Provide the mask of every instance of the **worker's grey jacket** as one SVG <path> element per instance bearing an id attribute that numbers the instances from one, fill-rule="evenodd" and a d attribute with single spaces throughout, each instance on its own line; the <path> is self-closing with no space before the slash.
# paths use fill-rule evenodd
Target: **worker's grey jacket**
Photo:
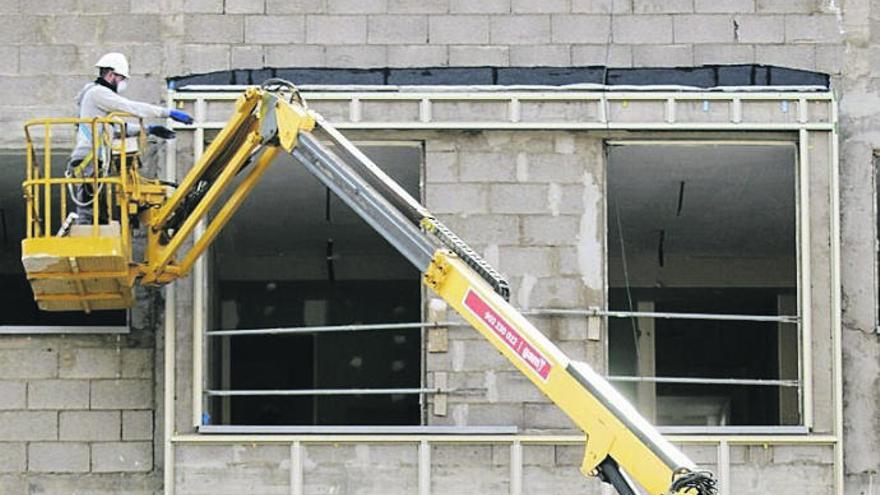
<path id="1" fill-rule="evenodd" d="M 79 118 L 86 118 L 103 117 L 113 112 L 125 112 L 141 118 L 167 118 L 169 114 L 169 109 L 155 105 L 131 100 L 120 95 L 108 87 L 91 81 L 76 95 L 76 103 L 79 109 Z M 87 156 L 92 149 L 91 128 L 87 125 L 81 124 L 78 128 L 75 147 L 71 155 L 71 160 L 81 160 Z M 128 135 L 135 135 L 140 131 L 137 125 L 129 123 L 127 127 Z"/>

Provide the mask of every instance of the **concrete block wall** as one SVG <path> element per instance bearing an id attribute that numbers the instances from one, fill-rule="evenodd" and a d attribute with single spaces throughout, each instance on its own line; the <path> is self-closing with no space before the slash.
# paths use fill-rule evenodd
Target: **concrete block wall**
<path id="1" fill-rule="evenodd" d="M 845 407 L 847 493 L 863 493 L 876 483 L 880 429 L 877 424 L 880 390 L 874 377 L 880 375 L 873 270 L 865 269 L 865 260 L 873 259 L 876 225 L 872 210 L 874 153 L 880 146 L 877 111 L 879 8 L 872 0 L 508 0 L 415 2 L 404 0 L 165 0 L 161 2 L 72 0 L 0 0 L 0 148 L 21 148 L 21 121 L 34 116 L 71 114 L 73 94 L 94 75 L 91 65 L 105 50 L 122 50 L 130 55 L 134 76 L 130 96 L 161 103 L 165 77 L 221 69 L 270 66 L 396 67 L 460 65 L 537 65 L 686 66 L 707 63 L 763 63 L 825 71 L 833 75 L 841 106 Z M 125 475 L 124 480 L 138 479 L 137 488 L 113 474 L 96 476 L 28 472 L 31 450 L 39 457 L 44 442 L 59 442 L 61 412 L 91 412 L 82 408 L 86 380 L 91 407 L 92 381 L 140 378 L 63 378 L 57 375 L 25 377 L 0 372 L 0 394 L 10 397 L 2 413 L 34 413 L 24 424 L 33 426 L 55 415 L 57 426 L 24 439 L 1 437 L 0 464 L 2 493 L 18 493 L 37 485 L 46 492 L 68 492 L 72 475 L 83 490 L 115 488 L 133 494 L 153 482 L 149 475 Z M 508 234 L 512 225 L 525 231 L 524 212 L 493 219 L 491 187 L 479 184 L 479 176 L 467 175 L 469 188 L 486 210 L 453 227 Z M 126 417 L 144 412 L 125 401 L 101 405 L 121 413 L 120 443 L 146 441 L 146 415 L 128 421 L 136 436 L 126 438 Z M 86 338 L 61 339 L 34 337 L 28 345 L 115 348 L 120 343 Z M 188 410 L 189 381 L 185 373 L 177 380 L 183 411 Z M 114 445 L 115 440 L 76 442 L 87 446 L 91 470 L 97 444 Z M 436 157 L 436 174 L 459 173 L 459 162 L 442 166 Z M 551 335 L 584 333 L 583 328 L 555 329 L 553 322 L 547 324 Z M 46 409 L 29 410 L 31 380 L 37 397 Z M 511 249 L 542 249 L 547 246 L 515 245 L 526 238 L 521 235 L 507 245 Z M 69 380 L 71 385 L 52 395 L 52 380 Z M 528 198 L 540 197 L 534 186 L 517 189 Z M 21 345 L 22 339 L 2 337 L 1 345 Z M 186 356 L 188 336 L 183 333 L 178 343 Z M 492 381 L 478 372 L 472 379 L 484 384 Z M 188 418 L 179 414 L 180 430 L 188 428 Z M 514 278 L 521 293 L 526 274 Z M 488 244 L 482 247 L 490 259 L 495 254 Z M 571 228 L 545 229 L 542 236 Z M 561 211 L 555 222 L 575 214 Z M 451 225 L 456 223 L 455 212 L 446 215 Z M 84 448 L 72 446 L 72 459 Z M 536 264 L 535 274 L 548 267 Z"/>
<path id="2" fill-rule="evenodd" d="M 511 302 L 520 309 L 602 307 L 604 295 L 603 250 L 604 222 L 604 157 L 601 141 L 578 132 L 512 132 L 488 131 L 475 133 L 445 132 L 430 136 L 425 142 L 425 190 L 427 206 L 511 281 Z M 574 431 L 570 422 L 498 352 L 470 327 L 451 327 L 447 352 L 428 352 L 426 372 L 429 385 L 444 381 L 449 390 L 448 411 L 443 416 L 428 412 L 429 424 L 477 425 L 514 425 L 525 431 Z M 532 318 L 533 322 L 573 359 L 586 361 L 600 370 L 604 368 L 603 347 L 597 336 L 595 341 L 588 340 L 586 318 Z"/>
<path id="3" fill-rule="evenodd" d="M 865 0 L 851 0 L 841 14 L 846 34 L 846 55 L 840 58 L 842 74 L 839 80 L 841 131 L 841 231 L 842 259 L 843 387 L 844 459 L 847 495 L 869 493 L 877 483 L 877 474 L 880 470 L 880 423 L 880 336 L 878 324 L 876 281 L 874 273 L 866 268 L 876 254 L 877 218 L 871 206 L 877 193 L 876 176 L 877 154 L 880 149 L 880 117 L 875 110 L 878 106 L 876 89 L 880 81 L 880 61 L 877 57 L 880 41 L 880 4 Z"/>
<path id="4" fill-rule="evenodd" d="M 291 2 L 280 0 L 166 0 L 156 5 L 133 0 L 101 2 L 1 0 L 0 5 L 0 86 L 5 97 L 0 118 L 0 147 L 20 144 L 20 122 L 31 115 L 63 115 L 73 111 L 72 97 L 81 86 L 95 76 L 91 66 L 105 50 L 122 50 L 130 56 L 132 69 L 131 95 L 159 103 L 164 93 L 163 77 L 241 68 L 290 67 L 532 66 L 608 65 L 618 67 L 659 67 L 735 63 L 766 63 L 838 74 L 842 69 L 845 41 L 858 35 L 844 22 L 843 9 L 859 9 L 831 0 L 499 0 L 472 2 L 461 0 L 416 1 L 400 0 L 314 0 Z"/>
<path id="5" fill-rule="evenodd" d="M 91 482 L 76 486 L 149 493 L 156 488 L 154 453 L 154 355 L 152 334 L 136 329 L 132 334 L 117 336 L 0 336 L 0 481 L 0 493 L 31 493 L 35 490 L 53 494 L 74 475 L 89 475 Z M 18 489 L 26 484 L 31 492 Z"/>
<path id="6" fill-rule="evenodd" d="M 315 444 L 303 442 L 300 448 L 302 470 L 301 481 L 304 493 L 325 494 L 337 493 L 367 495 L 417 493 L 419 485 L 418 444 L 347 443 Z M 176 486 L 179 493 L 222 495 L 250 492 L 259 486 L 259 493 L 290 494 L 292 460 L 290 444 L 276 443 L 231 445 L 221 444 L 184 444 L 177 448 Z M 829 445 L 730 445 L 730 475 L 727 479 L 731 493 L 764 493 L 825 495 L 833 492 L 833 450 Z M 510 494 L 511 476 L 511 450 L 509 442 L 485 442 L 474 444 L 429 444 L 431 493 L 443 495 L 461 493 Z M 606 493 L 598 479 L 584 477 L 579 471 L 583 456 L 583 447 L 574 445 L 526 444 L 522 446 L 522 488 L 524 492 L 600 494 Z M 718 449 L 715 445 L 686 444 L 679 447 L 702 469 L 716 469 Z"/>

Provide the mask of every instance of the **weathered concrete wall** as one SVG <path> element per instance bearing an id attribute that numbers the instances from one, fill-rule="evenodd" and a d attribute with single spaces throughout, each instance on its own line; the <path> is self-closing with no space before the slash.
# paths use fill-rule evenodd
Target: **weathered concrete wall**
<path id="1" fill-rule="evenodd" d="M 455 132 L 439 133 L 426 140 L 426 168 L 425 189 L 427 206 L 511 281 L 511 303 L 522 309 L 603 307 L 604 295 L 604 155 L 601 141 L 583 133 L 561 132 L 486 132 L 471 133 Z M 428 352 L 427 367 L 428 384 L 434 383 L 439 372 L 450 390 L 448 412 L 441 416 L 432 413 L 428 422 L 435 424 L 476 425 L 509 424 L 526 431 L 571 430 L 572 424 L 498 352 L 475 331 L 467 327 L 450 327 L 448 352 Z M 597 369 L 604 370 L 604 347 L 597 334 L 594 341 L 587 340 L 587 323 L 585 318 L 534 318 L 533 322 L 573 359 L 588 362 Z"/>
<path id="2" fill-rule="evenodd" d="M 156 2 L 101 0 L 70 0 L 48 1 L 1 0 L 0 5 L 0 86 L 4 97 L 0 122 L 0 146 L 15 146 L 20 140 L 20 121 L 35 115 L 55 115 L 73 112 L 72 98 L 81 85 L 95 76 L 91 66 L 101 53 L 115 48 L 130 54 L 133 76 L 131 95 L 159 103 L 164 93 L 163 77 L 237 68 L 286 67 L 363 67 L 607 65 L 617 67 L 660 67 L 753 62 L 839 73 L 844 53 L 840 9 L 852 10 L 852 22 L 865 22 L 863 0 L 841 2 L 837 0 L 494 0 L 478 2 L 463 0 L 375 0 L 362 2 L 343 0 L 163 0 Z"/>
<path id="3" fill-rule="evenodd" d="M 880 147 L 880 130 L 878 87 L 880 72 L 877 55 L 880 44 L 880 4 L 874 1 L 850 0 L 845 3 L 843 15 L 846 49 L 843 60 L 842 76 L 836 81 L 840 97 L 841 141 L 841 219 L 843 314 L 843 329 L 844 461 L 847 479 L 846 494 L 864 494 L 877 485 L 880 471 L 880 457 L 876 454 L 880 448 L 880 336 L 877 332 L 876 306 L 878 298 L 875 272 L 871 268 L 876 259 L 877 220 L 874 209 L 875 181 L 875 154 Z"/>
<path id="4" fill-rule="evenodd" d="M 161 102 L 165 77 L 221 69 L 270 66 L 333 67 L 528 65 L 688 66 L 706 63 L 767 63 L 833 73 L 841 102 L 843 239 L 845 446 L 849 494 L 865 493 L 880 470 L 880 343 L 874 330 L 875 320 L 874 258 L 873 174 L 872 153 L 878 146 L 878 71 L 876 58 L 880 5 L 870 0 L 534 0 L 440 1 L 382 0 L 355 2 L 339 0 L 161 0 L 157 2 L 106 0 L 0 1 L 0 148 L 21 147 L 21 121 L 34 116 L 70 114 L 75 91 L 94 76 L 91 65 L 103 51 L 120 50 L 130 54 L 134 76 L 130 96 Z M 93 474 L 108 449 L 134 449 L 146 460 L 147 434 L 125 437 L 126 418 L 142 425 L 153 407 L 153 376 L 133 371 L 126 357 L 152 352 L 154 326 L 141 326 L 128 337 L 1 337 L 0 348 L 17 363 L 0 372 L 4 421 L 0 427 L 0 485 L 5 493 L 70 491 L 70 487 L 107 492 L 151 491 L 158 483 L 152 474 Z M 480 151 L 452 149 L 430 150 L 428 180 L 440 185 L 462 180 L 485 211 L 463 220 L 455 210 L 445 214 L 451 225 L 514 276 L 518 296 L 524 292 L 527 271 L 516 266 L 524 255 L 536 250 L 542 259 L 529 268 L 536 280 L 527 302 L 560 284 L 576 283 L 580 276 L 571 260 L 572 246 L 552 245 L 555 228 L 535 244 L 525 238 L 526 216 L 544 216 L 548 222 L 570 223 L 584 212 L 522 212 L 494 215 L 492 190 L 521 187 L 495 176 L 499 186 L 489 186 L 472 165 L 463 166 L 460 157 Z M 62 439 L 62 419 L 100 415 L 119 419 L 119 434 L 108 438 Z M 775 472 L 798 484 L 812 477 L 805 457 L 792 458 L 785 466 L 775 454 L 769 467 L 753 468 L 735 480 L 773 479 Z M 584 329 L 548 325 L 549 332 L 562 342 L 571 335 L 569 352 L 599 364 L 603 357 L 582 341 Z M 95 362 L 115 351 L 119 359 L 101 370 L 70 377 L 67 356 L 95 354 Z M 184 371 L 177 380 L 178 431 L 190 430 L 191 377 Z M 179 329 L 191 329 L 191 282 L 179 284 Z M 459 376 L 489 397 L 490 370 L 463 367 Z M 514 223 L 521 234 L 514 241 L 480 240 L 480 232 L 508 230 L 493 217 Z M 180 370 L 188 370 L 192 339 L 182 330 L 177 339 Z M 102 391 L 115 386 L 132 387 L 117 405 L 101 401 Z M 518 192 L 538 197 L 551 192 L 550 182 L 535 181 Z M 54 467 L 43 454 L 55 452 L 54 445 L 70 450 L 62 459 L 73 467 Z M 825 481 L 793 489 L 792 493 L 827 493 Z M 558 182 L 562 201 L 569 190 L 584 190 L 583 182 Z M 509 412 L 525 428 L 540 428 L 527 420 L 524 410 Z M 593 303 L 591 292 L 577 288 L 579 303 Z M 463 147 L 487 137 L 462 135 Z M 146 381 L 150 383 L 149 405 L 141 400 Z M 555 150 L 556 143 L 541 137 L 538 144 Z M 19 366 L 21 356 L 31 354 L 37 359 Z M 41 391 L 53 400 L 65 402 L 38 402 Z M 477 418 L 465 400 L 468 422 Z M 495 386 L 508 378 L 495 371 Z M 76 472 L 44 475 L 43 470 Z M 4 426 L 21 421 L 26 428 Z M 110 465 L 115 472 L 132 467 Z M 499 392 L 496 404 L 508 403 Z M 579 137 L 573 145 L 587 146 Z"/>
<path id="5" fill-rule="evenodd" d="M 133 313 L 131 333 L 124 335 L 89 336 L 74 335 L 56 336 L 0 336 L 0 494 L 62 493 L 74 490 L 98 493 L 152 493 L 161 486 L 156 470 L 154 443 L 156 426 L 154 410 L 155 386 L 154 334 L 156 322 L 150 315 L 156 306 L 153 294 L 141 292 L 140 305 Z"/>
<path id="6" fill-rule="evenodd" d="M 300 448 L 303 493 L 365 495 L 417 493 L 419 484 L 417 444 L 348 443 L 314 444 L 303 442 Z M 259 485 L 261 493 L 290 494 L 293 467 L 290 443 L 278 442 L 273 444 L 215 445 L 184 444 L 177 448 L 176 482 L 179 493 L 230 495 L 245 492 Z M 833 493 L 832 446 L 800 446 L 796 445 L 744 446 L 732 445 L 730 449 L 730 475 L 727 479 L 731 493 L 763 493 L 824 495 Z M 442 442 L 429 446 L 431 494 L 471 493 L 508 494 L 512 480 L 510 443 L 501 442 L 470 444 L 446 444 Z M 544 444 L 522 445 L 522 492 L 601 494 L 603 485 L 597 480 L 584 477 L 578 472 L 584 453 L 580 446 Z M 717 449 L 713 446 L 691 444 L 680 446 L 701 468 L 714 469 L 717 460 Z"/>

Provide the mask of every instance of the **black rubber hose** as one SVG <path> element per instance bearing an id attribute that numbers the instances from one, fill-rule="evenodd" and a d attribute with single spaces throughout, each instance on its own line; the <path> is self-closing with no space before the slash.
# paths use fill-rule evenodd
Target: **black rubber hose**
<path id="1" fill-rule="evenodd" d="M 598 466 L 598 477 L 603 481 L 613 486 L 619 495 L 638 495 L 634 488 L 621 472 L 617 462 L 608 455 Z"/>

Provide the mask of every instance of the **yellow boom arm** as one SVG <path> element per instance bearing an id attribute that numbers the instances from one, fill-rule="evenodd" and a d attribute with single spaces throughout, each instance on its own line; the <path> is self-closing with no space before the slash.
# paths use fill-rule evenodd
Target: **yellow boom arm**
<path id="1" fill-rule="evenodd" d="M 40 306 L 53 309 L 56 300 L 90 309 L 99 300 L 122 308 L 129 303 L 132 284 L 163 284 L 185 275 L 226 224 L 279 153 L 287 152 L 336 194 L 424 274 L 423 282 L 439 295 L 586 433 L 586 451 L 580 471 L 610 483 L 622 495 L 636 495 L 639 486 L 650 495 L 714 495 L 716 482 L 710 473 L 697 471 L 696 466 L 682 452 L 663 438 L 608 382 L 585 363 L 572 361 L 508 302 L 509 288 L 505 279 L 318 114 L 308 110 L 291 83 L 271 80 L 259 88 L 250 88 L 237 100 L 233 116 L 174 192 L 168 196 L 162 184 L 139 177 L 136 168 L 126 168 L 125 177 L 113 183 L 115 202 L 123 218 L 134 214 L 148 231 L 145 259 L 133 263 L 127 225 L 124 231 L 96 224 L 74 236 L 51 236 L 51 225 L 29 230 L 29 237 L 23 241 L 23 260 Z M 45 187 L 44 200 L 49 201 L 51 181 L 39 180 L 30 175 L 24 185 L 30 204 L 39 202 L 40 187 Z M 228 192 L 228 196 L 208 223 L 205 231 L 178 260 L 179 254 L 197 226 Z M 108 261 L 113 261 L 113 274 L 101 272 Z M 41 283 L 49 278 L 56 283 L 49 292 Z M 233 189 L 232 184 L 239 173 L 245 176 Z M 29 206 L 29 216 L 43 210 Z M 28 137 L 29 160 L 34 147 Z M 90 181 L 107 181 L 96 176 Z"/>

